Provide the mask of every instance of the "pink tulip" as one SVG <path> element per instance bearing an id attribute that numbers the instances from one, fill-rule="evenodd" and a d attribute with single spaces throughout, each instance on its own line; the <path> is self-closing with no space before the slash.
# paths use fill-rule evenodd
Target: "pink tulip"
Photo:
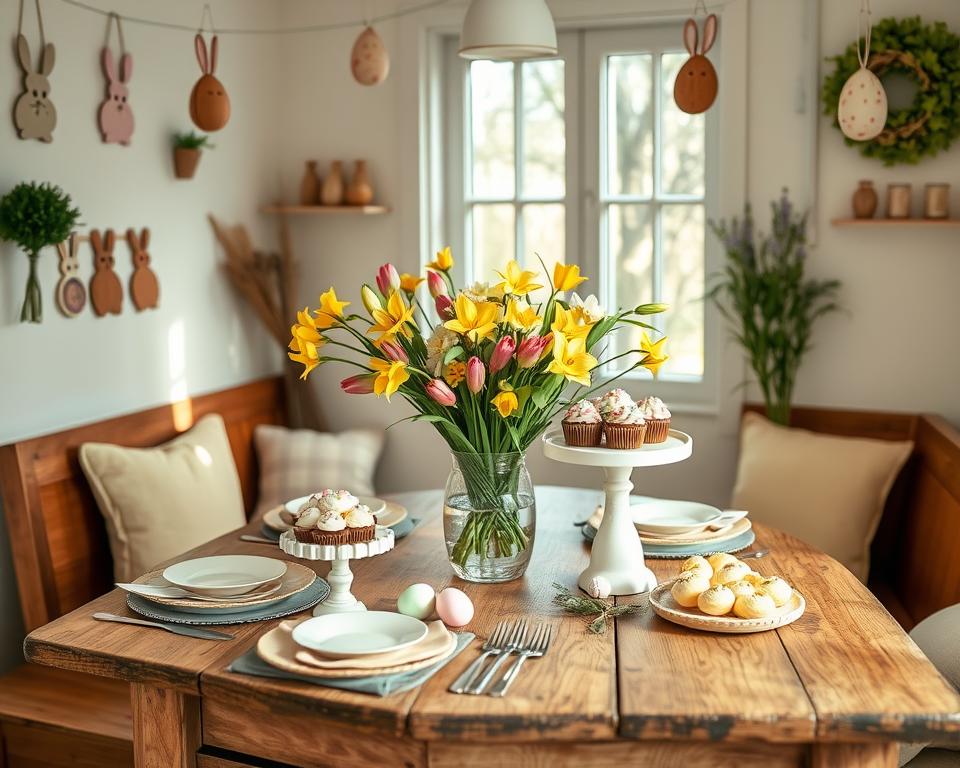
<path id="1" fill-rule="evenodd" d="M 437 272 L 428 269 L 427 275 L 428 287 L 431 297 L 436 299 L 440 296 L 444 296 L 448 295 L 448 292 L 446 284 L 441 275 Z"/>
<path id="2" fill-rule="evenodd" d="M 447 295 L 443 294 L 435 297 L 435 307 L 439 317 L 443 320 L 449 320 L 455 318 L 455 310 L 453 300 Z"/>
<path id="3" fill-rule="evenodd" d="M 466 368 L 466 380 L 469 391 L 475 394 L 479 393 L 484 387 L 486 374 L 486 370 L 482 361 L 477 356 L 473 356 L 467 361 Z"/>
<path id="4" fill-rule="evenodd" d="M 401 345 L 393 341 L 387 341 L 380 344 L 380 349 L 390 361 L 408 363 L 409 358 L 406 352 Z"/>
<path id="5" fill-rule="evenodd" d="M 429 381 L 425 387 L 426 393 L 436 402 L 444 406 L 452 406 L 456 404 L 456 395 L 451 389 L 443 380 L 435 378 Z"/>
<path id="6" fill-rule="evenodd" d="M 544 336 L 532 336 L 523 340 L 519 346 L 516 354 L 518 365 L 521 369 L 530 368 L 534 366 L 539 362 L 548 346 L 552 340 L 552 334 Z"/>
<path id="7" fill-rule="evenodd" d="M 388 297 L 392 291 L 399 289 L 400 285 L 400 278 L 397 270 L 392 264 L 388 263 L 381 266 L 377 273 L 376 282 L 381 293 L 384 297 Z"/>
<path id="8" fill-rule="evenodd" d="M 374 383 L 375 374 L 358 374 L 344 379 L 340 382 L 340 386 L 343 391 L 349 394 L 371 394 L 374 390 Z"/>
<path id="9" fill-rule="evenodd" d="M 498 342 L 493 350 L 489 364 L 491 374 L 497 373 L 508 365 L 516 349 L 516 344 L 512 336 L 504 336 Z"/>

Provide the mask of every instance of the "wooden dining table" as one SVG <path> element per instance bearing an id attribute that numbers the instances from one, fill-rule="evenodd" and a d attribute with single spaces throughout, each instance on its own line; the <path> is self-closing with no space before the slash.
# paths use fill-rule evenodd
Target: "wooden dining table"
<path id="1" fill-rule="evenodd" d="M 32 662 L 130 681 L 137 768 L 236 768 L 240 766 L 488 768 L 492 766 L 687 766 L 792 766 L 886 768 L 897 765 L 898 742 L 960 741 L 960 697 L 862 583 L 833 559 L 787 534 L 758 524 L 756 545 L 771 552 L 754 566 L 764 574 L 781 574 L 806 597 L 806 611 L 793 625 L 744 636 L 702 632 L 670 624 L 648 609 L 620 618 L 604 635 L 587 632 L 585 618 L 566 614 L 552 603 L 555 581 L 572 588 L 589 558 L 589 546 L 574 523 L 585 519 L 602 497 L 598 490 L 538 487 L 536 541 L 527 575 L 509 583 L 486 585 L 459 581 L 447 562 L 442 529 L 442 492 L 433 490 L 392 496 L 423 522 L 389 554 L 352 563 L 355 594 L 372 610 L 394 610 L 400 590 L 415 582 L 462 588 L 473 600 L 477 612 L 467 628 L 479 639 L 418 689 L 383 697 L 311 684 L 230 673 L 227 667 L 277 621 L 226 626 L 236 637 L 223 643 L 177 636 L 157 630 L 92 620 L 97 610 L 129 615 L 124 593 L 117 589 L 29 634 L 24 653 Z M 553 644 L 545 657 L 528 661 L 506 697 L 454 695 L 446 688 L 479 653 L 479 644 L 501 619 L 544 621 L 554 626 Z M 258 521 L 196 549 L 188 555 L 243 553 L 287 558 L 277 547 L 240 541 L 239 533 L 258 533 Z M 647 559 L 661 581 L 677 573 L 678 561 Z M 616 599 L 644 604 L 643 595 Z"/>

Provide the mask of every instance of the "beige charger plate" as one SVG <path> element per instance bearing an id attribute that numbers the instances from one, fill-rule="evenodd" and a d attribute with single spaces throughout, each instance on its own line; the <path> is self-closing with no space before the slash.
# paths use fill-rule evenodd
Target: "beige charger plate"
<path id="1" fill-rule="evenodd" d="M 744 518 L 718 531 L 703 531 L 692 535 L 672 536 L 655 536 L 639 533 L 642 542 L 666 546 L 696 544 L 715 541 L 722 542 L 738 537 L 752 528 L 752 524 L 748 518 Z"/>
<path id="2" fill-rule="evenodd" d="M 271 592 L 258 599 L 232 600 L 228 598 L 218 601 L 160 597 L 141 595 L 143 599 L 169 608 L 182 610 L 187 609 L 249 609 L 283 600 L 301 592 L 309 587 L 317 579 L 317 574 L 310 568 L 295 562 L 288 562 L 286 571 L 280 581 L 280 589 L 275 592 Z M 132 583 L 159 586 L 169 586 L 162 577 L 163 569 L 157 569 L 146 573 Z"/>
<path id="3" fill-rule="evenodd" d="M 385 509 L 376 515 L 378 525 L 389 527 L 394 526 L 405 519 L 408 515 L 406 508 L 399 504 L 389 501 L 385 501 Z M 284 509 L 283 504 L 267 510 L 262 517 L 262 522 L 271 529 L 280 533 L 284 532 L 292 527 L 281 519 L 280 514 Z"/>
<path id="4" fill-rule="evenodd" d="M 725 633 L 753 633 L 771 630 L 788 625 L 800 617 L 805 609 L 805 600 L 795 589 L 790 600 L 782 606 L 771 616 L 758 619 L 743 619 L 732 615 L 712 616 L 704 613 L 695 608 L 686 608 L 679 605 L 671 595 L 672 580 L 656 587 L 650 594 L 650 604 L 655 613 L 662 618 L 679 625 L 698 630 Z"/>
<path id="5" fill-rule="evenodd" d="M 383 675 L 414 671 L 431 666 L 446 658 L 456 649 L 457 639 L 455 635 L 447 630 L 449 638 L 446 646 L 439 652 L 427 658 L 416 661 L 375 668 L 322 668 L 296 661 L 296 654 L 303 649 L 295 643 L 292 637 L 292 629 L 298 622 L 285 621 L 266 633 L 258 640 L 256 648 L 258 656 L 265 662 L 281 670 L 310 677 L 345 679 Z"/>

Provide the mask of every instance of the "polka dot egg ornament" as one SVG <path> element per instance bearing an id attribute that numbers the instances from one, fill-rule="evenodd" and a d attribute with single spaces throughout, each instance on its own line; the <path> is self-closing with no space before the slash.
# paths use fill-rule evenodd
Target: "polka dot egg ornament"
<path id="1" fill-rule="evenodd" d="M 857 51 L 860 68 L 844 83 L 838 106 L 837 117 L 842 133 L 853 141 L 869 141 L 877 137 L 884 129 L 888 111 L 888 103 L 886 93 L 880 80 L 867 66 L 870 50 L 871 35 L 870 10 L 869 0 L 861 0 L 860 15 L 860 23 L 866 15 L 866 30 L 864 50 L 861 54 L 859 32 L 858 28 Z"/>
<path id="2" fill-rule="evenodd" d="M 376 85 L 384 81 L 388 77 L 390 64 L 388 53 L 382 39 L 372 27 L 367 27 L 357 38 L 351 52 L 351 71 L 354 78 L 358 83 L 368 86 Z"/>

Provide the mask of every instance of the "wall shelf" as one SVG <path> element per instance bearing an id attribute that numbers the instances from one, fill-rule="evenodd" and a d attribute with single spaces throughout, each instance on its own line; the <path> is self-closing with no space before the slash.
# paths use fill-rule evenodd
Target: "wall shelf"
<path id="1" fill-rule="evenodd" d="M 387 206 L 377 205 L 355 206 L 342 205 L 338 206 L 327 206 L 319 205 L 313 206 L 273 204 L 264 206 L 260 209 L 262 213 L 270 214 L 295 215 L 380 215 L 389 213 L 391 209 Z"/>
<path id="2" fill-rule="evenodd" d="M 852 226 L 857 227 L 868 227 L 872 226 L 881 227 L 911 226 L 944 227 L 960 227 L 960 219 L 929 219 L 917 218 L 899 219 L 877 218 L 867 219 L 845 218 L 834 218 L 831 222 L 833 226 L 842 227 Z"/>

